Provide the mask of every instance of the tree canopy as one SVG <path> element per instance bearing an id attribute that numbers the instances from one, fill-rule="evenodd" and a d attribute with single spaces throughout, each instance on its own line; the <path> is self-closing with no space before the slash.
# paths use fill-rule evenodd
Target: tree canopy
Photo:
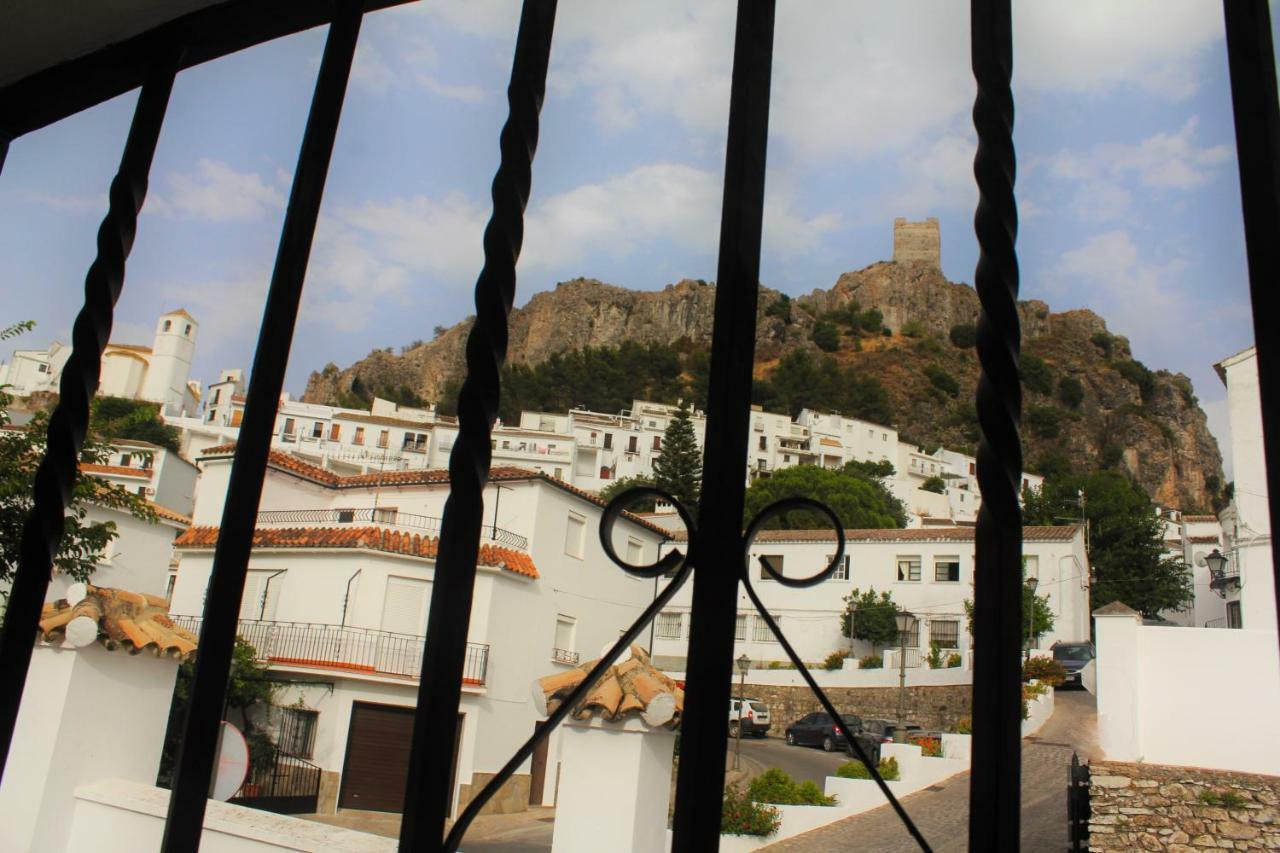
<path id="1" fill-rule="evenodd" d="M 631 477 L 627 477 L 614 480 L 599 493 L 599 497 L 606 502 L 610 501 L 619 494 L 632 488 L 644 486 L 655 486 L 654 479 L 644 474 Z M 625 508 L 633 512 L 652 512 L 655 508 L 655 501 L 651 498 L 644 498 Z"/>
<path id="2" fill-rule="evenodd" d="M 752 401 L 771 411 L 785 412 L 794 418 L 804 408 L 831 411 L 881 424 L 892 425 L 892 414 L 888 393 L 875 377 L 862 375 L 852 368 L 842 368 L 833 357 L 826 356 L 816 359 L 806 350 L 796 350 L 781 359 L 770 378 L 756 381 L 753 387 Z"/>
<path id="3" fill-rule="evenodd" d="M 1168 556 L 1164 542 L 1164 523 L 1156 514 L 1148 495 L 1126 475 L 1114 469 L 1047 480 L 1041 488 L 1024 491 L 1024 519 L 1027 524 L 1058 524 L 1082 516 L 1080 495 L 1083 491 L 1083 513 L 1089 524 L 1090 560 L 1094 576 L 1090 604 L 1094 609 L 1118 600 L 1139 611 L 1146 618 L 1156 618 L 1161 611 L 1186 609 L 1193 600 L 1194 590 L 1190 573 L 1182 560 Z"/>
<path id="4" fill-rule="evenodd" d="M 858 467 L 846 466 L 841 469 L 827 469 L 811 464 L 776 470 L 769 477 L 757 479 L 746 492 L 745 509 L 748 520 L 769 504 L 787 497 L 807 497 L 825 504 L 834 512 L 846 529 L 871 528 L 900 528 L 906 525 L 906 507 L 875 477 L 866 475 Z M 826 517 L 815 512 L 791 512 L 780 518 L 773 518 L 767 527 L 787 529 L 819 529 L 828 527 L 830 523 Z"/>
<path id="5" fill-rule="evenodd" d="M 681 401 L 676 414 L 666 428 L 659 452 L 653 463 L 654 479 L 656 486 L 674 496 L 692 513 L 696 513 L 702 478 L 702 457 L 691 420 L 691 412 L 687 401 Z"/>
<path id="6" fill-rule="evenodd" d="M 180 436 L 177 429 L 164 423 L 160 415 L 160 406 L 157 404 L 109 396 L 98 396 L 92 401 L 90 409 L 90 429 L 103 440 L 126 439 L 149 442 L 176 452 L 179 448 Z"/>
<path id="7" fill-rule="evenodd" d="M 855 587 L 850 594 L 844 597 L 845 608 L 841 618 L 841 632 L 843 636 L 870 643 L 876 649 L 898 641 L 896 615 L 900 609 L 892 600 L 890 592 L 882 591 L 878 595 L 873 587 L 864 592 Z"/>

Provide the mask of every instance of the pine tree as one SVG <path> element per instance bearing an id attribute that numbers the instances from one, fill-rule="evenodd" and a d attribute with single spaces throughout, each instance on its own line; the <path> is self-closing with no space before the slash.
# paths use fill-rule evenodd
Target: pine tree
<path id="1" fill-rule="evenodd" d="M 675 416 L 666 428 L 660 450 L 653 464 L 655 485 L 678 499 L 690 512 L 696 512 L 702 476 L 702 457 L 691 420 L 691 412 L 687 402 L 681 401 Z"/>

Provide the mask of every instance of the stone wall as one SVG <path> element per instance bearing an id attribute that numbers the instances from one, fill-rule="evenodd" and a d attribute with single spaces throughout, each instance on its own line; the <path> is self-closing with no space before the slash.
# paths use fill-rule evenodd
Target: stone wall
<path id="1" fill-rule="evenodd" d="M 1186 767 L 1095 761 L 1090 766 L 1090 850 L 1142 850 L 1190 853 L 1207 849 L 1280 849 L 1280 826 L 1276 804 L 1280 803 L 1280 777 L 1256 775 Z"/>
<path id="2" fill-rule="evenodd" d="M 971 685 L 946 685 L 948 686 L 907 686 L 904 706 L 906 719 L 927 729 L 944 729 L 971 715 Z M 783 737 L 786 726 L 809 713 L 823 710 L 817 698 L 807 686 L 766 686 L 747 683 L 744 695 L 768 703 L 771 717 L 770 737 Z M 863 718 L 896 718 L 899 689 L 894 687 L 842 688 L 831 687 L 823 689 L 838 710 L 856 714 Z M 735 684 L 734 696 L 738 689 Z"/>
<path id="3" fill-rule="evenodd" d="M 940 267 L 940 233 L 938 219 L 932 217 L 922 222 L 909 222 L 903 218 L 896 218 L 894 222 L 894 238 L 893 261 L 897 263 L 912 261 L 926 262 L 935 267 Z"/>

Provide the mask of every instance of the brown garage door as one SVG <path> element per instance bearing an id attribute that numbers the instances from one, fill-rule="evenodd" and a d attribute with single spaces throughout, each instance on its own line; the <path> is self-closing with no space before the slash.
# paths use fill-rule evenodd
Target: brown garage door
<path id="1" fill-rule="evenodd" d="M 342 808 L 395 812 L 403 812 L 403 800 L 412 734 L 414 709 L 405 707 L 356 702 L 353 703 L 338 805 Z M 455 785 L 459 748 L 465 715 L 459 714 L 450 789 L 450 810 Z"/>

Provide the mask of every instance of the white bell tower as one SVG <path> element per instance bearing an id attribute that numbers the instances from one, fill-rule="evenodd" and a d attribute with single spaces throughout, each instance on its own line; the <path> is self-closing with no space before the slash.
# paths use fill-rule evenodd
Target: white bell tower
<path id="1" fill-rule="evenodd" d="M 158 322 L 150 361 L 141 395 L 144 400 L 161 403 L 169 412 L 177 414 L 182 409 L 193 358 L 198 322 L 182 308 L 161 316 Z"/>

